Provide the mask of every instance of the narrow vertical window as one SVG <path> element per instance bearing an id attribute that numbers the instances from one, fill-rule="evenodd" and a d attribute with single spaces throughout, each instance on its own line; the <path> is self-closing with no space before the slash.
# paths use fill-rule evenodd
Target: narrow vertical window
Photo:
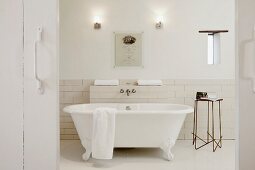
<path id="1" fill-rule="evenodd" d="M 218 33 L 213 35 L 214 39 L 214 64 L 220 64 L 221 62 L 221 47 L 220 34 Z"/>
<path id="2" fill-rule="evenodd" d="M 214 35 L 212 34 L 208 34 L 208 64 L 212 65 L 213 63 L 214 65 Z"/>
<path id="3" fill-rule="evenodd" d="M 221 55 L 220 57 L 221 51 L 220 33 L 226 33 L 229 31 L 227 30 L 202 30 L 204 31 L 199 31 L 199 33 L 207 33 L 208 35 L 208 47 L 207 62 L 209 65 L 220 64 L 221 60 L 220 62 Z"/>
<path id="4" fill-rule="evenodd" d="M 212 65 L 215 64 L 220 64 L 220 34 L 208 34 L 208 64 Z"/>

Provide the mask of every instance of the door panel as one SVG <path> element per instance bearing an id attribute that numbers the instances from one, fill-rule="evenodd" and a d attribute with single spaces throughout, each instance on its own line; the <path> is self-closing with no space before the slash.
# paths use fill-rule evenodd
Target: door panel
<path id="1" fill-rule="evenodd" d="M 24 70 L 24 89 L 25 93 L 24 98 L 24 109 L 25 113 L 24 120 L 24 129 L 25 133 L 24 148 L 24 164 L 25 170 L 56 170 L 58 167 L 59 142 L 58 113 L 58 60 L 57 45 L 58 41 L 57 30 L 57 23 L 58 5 L 56 0 L 24 0 L 25 29 L 25 57 L 24 61 L 25 65 Z M 44 93 L 40 94 L 37 89 L 38 85 L 34 73 L 34 44 L 37 39 L 38 26 L 42 28 L 42 38 L 40 42 L 37 42 L 37 70 L 38 78 L 42 81 L 42 85 L 44 89 Z"/>
<path id="2" fill-rule="evenodd" d="M 255 57 L 254 55 L 250 56 L 245 49 L 252 43 L 254 43 L 254 49 L 255 45 L 255 33 L 254 29 L 255 23 L 255 0 L 238 0 L 238 35 L 239 57 L 239 74 L 237 75 L 239 78 L 239 134 L 239 165 L 239 170 L 248 170 L 255 169 L 255 138 L 254 134 L 255 124 L 254 122 L 255 118 L 255 93 L 253 92 L 252 79 L 252 74 L 244 73 L 250 65 L 246 65 L 248 60 L 250 60 L 249 57 Z M 253 67 L 255 67 L 255 63 L 253 63 Z"/>
<path id="3" fill-rule="evenodd" d="M 0 104 L 1 108 L 0 115 L 0 158 L 0 170 L 19 170 L 23 169 L 23 9 L 22 0 L 1 0 L 0 3 L 0 72 L 0 87 L 1 91 Z"/>

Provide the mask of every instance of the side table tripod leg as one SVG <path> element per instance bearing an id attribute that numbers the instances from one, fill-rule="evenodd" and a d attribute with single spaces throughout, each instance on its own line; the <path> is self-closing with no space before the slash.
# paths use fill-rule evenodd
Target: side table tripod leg
<path id="1" fill-rule="evenodd" d="M 220 149 L 222 146 L 222 131 L 221 118 L 221 101 L 219 101 L 219 119 L 220 133 Z"/>
<path id="2" fill-rule="evenodd" d="M 213 148 L 213 152 L 215 152 L 215 140 L 214 127 L 214 104 L 212 101 L 212 136 Z"/>
<path id="3" fill-rule="evenodd" d="M 196 104 L 195 106 L 196 100 L 194 103 L 194 107 L 193 120 L 193 131 L 192 135 L 193 139 L 193 144 L 194 146 L 195 138 L 195 116 L 196 108 Z"/>
<path id="4" fill-rule="evenodd" d="M 207 127 L 207 142 L 209 142 L 209 133 L 210 127 L 209 129 L 210 123 L 210 118 L 209 111 L 210 113 L 209 107 L 210 109 L 210 104 L 208 101 L 208 114 Z"/>
<path id="5" fill-rule="evenodd" d="M 196 100 L 195 109 L 196 107 L 195 112 L 195 135 L 194 139 L 195 145 L 195 149 L 197 149 L 197 123 L 198 119 L 197 121 L 198 117 L 197 115 L 198 109 L 197 111 L 198 106 L 198 102 Z"/>

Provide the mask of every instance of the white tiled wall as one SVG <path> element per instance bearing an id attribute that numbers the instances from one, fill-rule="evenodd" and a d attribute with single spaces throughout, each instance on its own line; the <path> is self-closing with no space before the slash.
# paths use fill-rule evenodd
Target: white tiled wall
<path id="1" fill-rule="evenodd" d="M 148 99 L 141 97 L 130 99 L 129 98 L 128 102 L 155 102 L 185 104 L 193 106 L 194 102 L 193 98 L 194 98 L 197 91 L 204 91 L 214 93 L 223 98 L 224 100 L 221 107 L 222 109 L 222 116 L 223 138 L 226 139 L 234 139 L 235 123 L 235 80 L 164 80 L 165 89 L 167 95 L 163 98 L 159 97 Z M 89 103 L 90 98 L 89 94 L 90 86 L 93 85 L 93 80 L 60 80 L 60 116 L 61 139 L 79 139 L 77 132 L 75 128 L 72 120 L 69 114 L 64 113 L 62 110 L 63 107 L 69 105 L 83 103 Z M 198 126 L 199 132 L 204 139 L 206 134 L 207 120 L 207 103 L 199 103 L 199 115 Z M 191 134 L 193 126 L 193 113 L 187 116 L 184 124 L 179 136 L 179 139 L 190 139 L 192 138 Z M 94 95 L 91 102 L 127 102 L 126 98 L 115 100 L 117 99 L 111 98 L 98 99 Z M 121 85 L 125 86 L 130 84 L 130 86 L 135 85 L 136 80 L 121 80 Z M 215 104 L 215 111 L 219 107 Z M 215 122 L 217 125 L 217 118 Z"/>

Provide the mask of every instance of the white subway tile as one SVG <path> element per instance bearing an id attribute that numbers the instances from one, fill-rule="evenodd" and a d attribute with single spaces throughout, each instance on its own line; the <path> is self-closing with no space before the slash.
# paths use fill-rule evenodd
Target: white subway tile
<path id="1" fill-rule="evenodd" d="M 64 97 L 64 92 L 59 92 L 59 99 Z"/>
<path id="2" fill-rule="evenodd" d="M 217 93 L 221 92 L 221 85 L 186 85 L 185 87 L 185 91 L 189 91 L 200 92 L 206 92 L 210 93 L 219 92 Z"/>
<path id="3" fill-rule="evenodd" d="M 63 92 L 64 97 L 79 97 L 83 96 L 83 92 L 76 92 L 70 91 L 72 92 Z"/>
<path id="4" fill-rule="evenodd" d="M 63 140 L 73 140 L 74 139 L 73 135 L 60 135 L 60 139 Z"/>
<path id="5" fill-rule="evenodd" d="M 66 123 L 73 123 L 73 121 L 71 117 L 72 116 L 64 116 L 66 117 L 62 117 L 61 116 L 62 120 L 61 122 Z"/>
<path id="6" fill-rule="evenodd" d="M 73 139 L 76 140 L 80 140 L 79 136 L 77 135 L 73 135 Z"/>
<path id="7" fill-rule="evenodd" d="M 222 80 L 218 79 L 178 79 L 180 80 L 175 80 L 175 84 L 178 85 L 182 84 L 183 85 L 213 85 L 228 84 L 234 84 L 235 82 L 234 80 L 230 79 L 220 79 Z"/>
<path id="8" fill-rule="evenodd" d="M 59 99 L 59 100 L 61 104 L 72 104 L 73 102 L 73 97 L 67 96 L 65 96 Z"/>
<path id="9" fill-rule="evenodd" d="M 74 103 L 77 104 L 88 103 L 88 99 L 83 96 L 80 97 L 79 95 L 78 97 L 74 97 Z"/>
<path id="10" fill-rule="evenodd" d="M 174 84 L 177 85 L 186 85 L 188 82 L 188 80 L 178 79 L 180 80 L 174 80 Z"/>
<path id="11" fill-rule="evenodd" d="M 65 80 L 64 82 L 64 86 L 65 85 L 78 86 L 83 84 L 82 81 L 83 80 Z"/>
<path id="12" fill-rule="evenodd" d="M 60 128 L 60 135 L 66 134 L 64 132 L 64 131 L 63 127 L 61 130 Z"/>
<path id="13" fill-rule="evenodd" d="M 80 86 L 72 86 L 72 91 L 75 92 L 81 92 L 86 91 L 86 86 L 82 86 L 84 85 Z"/>
<path id="14" fill-rule="evenodd" d="M 162 81 L 164 86 L 165 85 L 174 85 L 175 83 L 175 81 L 173 80 L 168 79 L 163 79 Z"/>
<path id="15" fill-rule="evenodd" d="M 175 87 L 174 85 L 175 97 L 185 97 L 185 86 L 183 85 L 176 85 Z"/>
<path id="16" fill-rule="evenodd" d="M 67 135 L 74 135 L 78 134 L 76 130 L 77 129 L 64 129 L 64 134 Z"/>
<path id="17" fill-rule="evenodd" d="M 63 123 L 60 122 L 60 128 L 75 128 L 74 123 L 65 123 L 61 122 Z"/>
<path id="18" fill-rule="evenodd" d="M 81 95 L 89 99 L 90 97 L 90 93 L 88 92 L 83 92 L 83 95 Z"/>
<path id="19" fill-rule="evenodd" d="M 102 99 L 96 98 L 94 99 L 90 99 L 90 103 L 144 103 L 148 102 L 148 99 Z"/>
<path id="20" fill-rule="evenodd" d="M 65 85 L 64 82 L 64 80 L 59 80 L 59 84 L 60 86 Z"/>
<path id="21" fill-rule="evenodd" d="M 70 91 L 74 91 L 72 89 L 72 86 L 60 86 L 59 88 L 60 92 Z"/>
<path id="22" fill-rule="evenodd" d="M 176 98 L 170 98 L 166 99 L 168 100 L 168 103 L 177 104 L 184 104 L 184 98 L 180 97 Z"/>
<path id="23" fill-rule="evenodd" d="M 184 101 L 184 99 L 180 98 L 168 98 L 160 99 L 162 98 L 157 98 L 155 99 L 147 99 L 147 102 L 152 103 L 165 103 L 178 104 L 182 104 Z"/>
<path id="24" fill-rule="evenodd" d="M 64 116 L 62 117 L 66 116 L 70 116 L 70 114 L 69 113 L 65 113 L 62 109 L 60 112 L 60 116 Z"/>
<path id="25" fill-rule="evenodd" d="M 194 99 L 190 98 L 185 98 L 185 104 L 193 107 L 194 105 Z"/>
<path id="26" fill-rule="evenodd" d="M 235 96 L 235 92 L 236 90 L 234 85 L 230 85 L 228 86 L 225 85 L 223 86 L 222 87 L 221 97 L 224 98 L 234 98 Z"/>
<path id="27" fill-rule="evenodd" d="M 84 91 L 89 92 L 90 89 L 91 88 L 89 87 L 94 85 L 94 80 L 83 80 L 83 83 Z"/>

